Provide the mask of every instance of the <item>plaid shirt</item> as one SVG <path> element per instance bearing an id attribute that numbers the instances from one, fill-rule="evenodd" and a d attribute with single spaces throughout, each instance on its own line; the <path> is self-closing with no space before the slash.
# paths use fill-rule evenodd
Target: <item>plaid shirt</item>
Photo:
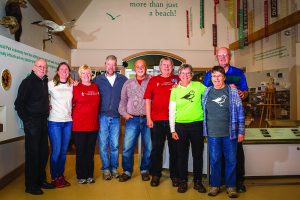
<path id="1" fill-rule="evenodd" d="M 229 100 L 230 118 L 229 123 L 230 139 L 236 139 L 238 134 L 245 134 L 245 128 L 244 115 L 242 103 L 241 99 L 238 94 L 238 92 L 236 88 L 232 88 L 228 86 L 229 90 Z M 207 114 L 206 110 L 206 106 L 208 95 L 208 94 L 213 86 L 211 86 L 206 89 L 204 93 L 202 101 L 204 114 L 203 129 L 203 135 L 207 137 L 207 127 L 206 114 Z"/>

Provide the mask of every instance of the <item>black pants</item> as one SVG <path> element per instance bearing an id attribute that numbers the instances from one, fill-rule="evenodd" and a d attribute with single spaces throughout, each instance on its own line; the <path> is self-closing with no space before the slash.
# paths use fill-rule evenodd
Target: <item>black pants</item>
<path id="1" fill-rule="evenodd" d="M 82 179 L 93 178 L 94 170 L 94 154 L 96 141 L 97 139 L 98 131 L 94 131 L 90 132 L 73 132 L 76 150 L 76 169 L 77 179 Z"/>
<path id="2" fill-rule="evenodd" d="M 192 153 L 193 159 L 193 173 L 194 181 L 202 181 L 203 161 L 203 146 L 204 148 L 203 139 L 203 122 L 197 121 L 199 122 L 187 123 L 175 123 L 175 129 L 177 133 L 179 138 L 177 147 L 178 157 L 178 163 L 179 177 L 183 183 L 188 181 L 188 163 L 190 144 L 191 144 Z"/>
<path id="3" fill-rule="evenodd" d="M 150 171 L 152 176 L 156 176 L 161 177 L 162 165 L 163 157 L 163 153 L 166 137 L 168 141 L 169 153 L 169 165 L 170 177 L 173 178 L 178 178 L 179 174 L 178 175 L 177 162 L 177 146 L 176 148 L 177 143 L 176 141 L 172 139 L 170 131 L 169 122 L 168 120 L 162 120 L 160 121 L 155 121 L 152 129 L 151 130 L 152 149 L 151 154 L 151 166 Z"/>
<path id="4" fill-rule="evenodd" d="M 48 136 L 47 117 L 42 117 L 40 118 L 31 118 L 29 122 L 24 122 L 25 142 L 25 183 L 26 189 L 38 189 L 42 183 L 46 181 L 46 174 L 45 170 L 48 158 L 49 153 L 48 144 Z"/>
<path id="5" fill-rule="evenodd" d="M 244 180 L 245 170 L 245 159 L 243 147 L 243 143 L 238 143 L 237 150 L 237 157 L 236 174 L 236 180 L 237 178 L 236 183 L 239 184 L 243 184 Z"/>

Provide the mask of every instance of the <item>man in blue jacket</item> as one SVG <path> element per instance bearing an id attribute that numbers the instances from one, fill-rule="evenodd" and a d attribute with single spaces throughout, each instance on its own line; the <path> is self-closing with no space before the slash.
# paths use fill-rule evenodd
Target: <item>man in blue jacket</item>
<path id="1" fill-rule="evenodd" d="M 97 76 L 94 81 L 98 86 L 100 94 L 101 100 L 101 104 L 99 110 L 99 121 L 100 127 L 98 135 L 98 140 L 100 157 L 102 162 L 102 171 L 104 180 L 110 180 L 114 177 L 115 178 L 119 178 L 118 167 L 119 144 L 120 126 L 120 115 L 118 111 L 120 100 L 121 92 L 123 85 L 127 79 L 124 75 L 116 73 L 117 58 L 113 55 L 109 55 L 106 59 L 105 64 L 105 73 Z"/>

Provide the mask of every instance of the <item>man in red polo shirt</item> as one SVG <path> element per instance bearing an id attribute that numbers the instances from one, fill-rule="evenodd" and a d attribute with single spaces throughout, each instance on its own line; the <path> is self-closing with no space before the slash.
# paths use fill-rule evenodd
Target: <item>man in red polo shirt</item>
<path id="1" fill-rule="evenodd" d="M 171 58 L 165 57 L 160 60 L 160 65 L 159 65 L 161 73 L 160 75 L 152 77 L 149 82 L 144 95 L 144 99 L 146 99 L 146 106 L 147 124 L 150 129 L 151 127 L 152 150 L 151 153 L 151 168 L 150 170 L 152 177 L 150 184 L 154 187 L 159 185 L 161 174 L 162 169 L 163 151 L 166 137 L 168 141 L 169 153 L 170 157 L 169 163 L 170 177 L 172 180 L 173 187 L 177 187 L 179 183 L 177 166 L 176 145 L 176 141 L 172 139 L 169 123 L 169 105 L 171 89 L 173 85 L 179 83 L 179 77 L 172 74 L 173 70 L 173 62 Z"/>

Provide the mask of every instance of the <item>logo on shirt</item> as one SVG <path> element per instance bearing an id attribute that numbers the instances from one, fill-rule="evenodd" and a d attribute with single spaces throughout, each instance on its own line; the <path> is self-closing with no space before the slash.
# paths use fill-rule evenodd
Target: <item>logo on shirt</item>
<path id="1" fill-rule="evenodd" d="M 192 90 L 190 92 L 181 98 L 181 99 L 185 99 L 191 102 L 193 102 L 193 98 L 195 97 L 195 92 L 196 91 Z"/>
<path id="2" fill-rule="evenodd" d="M 217 98 L 213 100 L 211 101 L 213 101 L 218 104 L 219 104 L 220 107 L 223 107 L 223 103 L 224 103 L 227 97 L 225 96 L 227 95 L 222 95 L 222 96 Z"/>

